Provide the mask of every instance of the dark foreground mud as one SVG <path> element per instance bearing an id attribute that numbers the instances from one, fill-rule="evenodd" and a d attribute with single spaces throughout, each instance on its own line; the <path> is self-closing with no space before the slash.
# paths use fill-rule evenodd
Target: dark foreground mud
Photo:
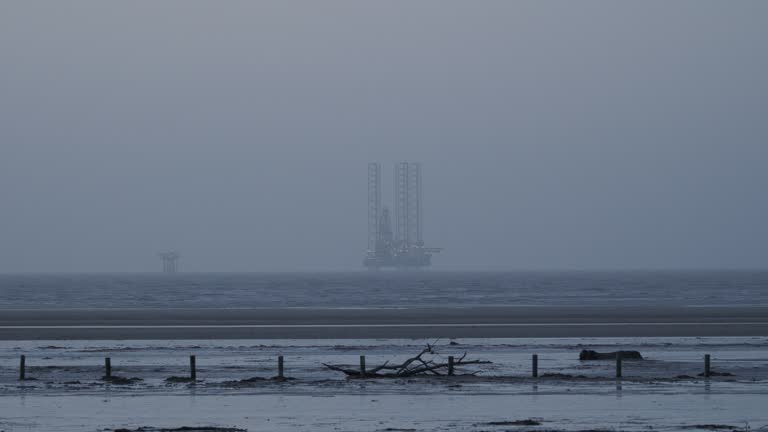
<path id="1" fill-rule="evenodd" d="M 120 429 L 113 429 L 113 432 L 247 432 L 246 429 L 227 427 L 213 427 L 203 426 L 199 427 L 195 426 L 180 426 L 182 427 L 170 428 L 142 427 L 134 429 L 118 428 Z"/>

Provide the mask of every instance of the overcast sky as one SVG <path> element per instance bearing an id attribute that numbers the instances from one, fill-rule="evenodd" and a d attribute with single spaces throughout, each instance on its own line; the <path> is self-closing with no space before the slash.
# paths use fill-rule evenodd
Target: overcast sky
<path id="1" fill-rule="evenodd" d="M 334 1 L 214 2 L 180 1 L 108 2 L 3 0 L 0 4 L 0 272 L 69 271 L 158 271 L 160 250 L 179 250 L 185 271 L 255 271 L 359 268 L 366 248 L 366 162 L 383 163 L 385 185 L 390 185 L 393 162 L 422 161 L 426 244 L 446 249 L 432 261 L 441 268 L 550 269 L 685 268 L 766 268 L 768 250 L 768 1 Z"/>

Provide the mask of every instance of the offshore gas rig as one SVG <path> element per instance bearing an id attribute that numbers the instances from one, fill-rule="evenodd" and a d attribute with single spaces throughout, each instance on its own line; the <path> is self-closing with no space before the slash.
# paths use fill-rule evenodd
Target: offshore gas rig
<path id="1" fill-rule="evenodd" d="M 395 165 L 394 198 L 394 212 L 391 216 L 388 207 L 381 205 L 381 166 L 377 163 L 368 163 L 368 249 L 363 264 L 370 269 L 391 268 L 402 269 L 427 267 L 431 265 L 432 254 L 440 252 L 441 248 L 433 248 L 425 247 L 422 235 L 422 209 L 421 164 L 402 162 Z M 394 218 L 394 231 L 391 223 Z"/>

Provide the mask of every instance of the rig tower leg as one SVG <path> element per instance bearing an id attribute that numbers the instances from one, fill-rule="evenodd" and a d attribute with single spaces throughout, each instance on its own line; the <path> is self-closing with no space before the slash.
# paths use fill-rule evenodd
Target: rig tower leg
<path id="1" fill-rule="evenodd" d="M 376 244 L 380 236 L 380 226 L 379 228 L 381 213 L 381 168 L 379 163 L 369 163 L 368 166 L 368 254 L 374 253 L 376 249 Z"/>
<path id="2" fill-rule="evenodd" d="M 178 269 L 178 259 L 180 258 L 180 254 L 176 252 L 165 252 L 158 255 L 161 257 L 162 263 L 162 269 L 163 273 L 168 273 L 170 274 L 177 273 Z"/>

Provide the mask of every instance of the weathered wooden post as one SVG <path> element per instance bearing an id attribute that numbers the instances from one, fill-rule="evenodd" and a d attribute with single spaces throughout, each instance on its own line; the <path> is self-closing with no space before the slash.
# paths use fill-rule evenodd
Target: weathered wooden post
<path id="1" fill-rule="evenodd" d="M 360 358 L 360 373 L 361 377 L 365 377 L 366 373 L 365 355 L 361 355 Z"/>
<path id="2" fill-rule="evenodd" d="M 25 380 L 25 355 L 20 355 L 20 359 L 19 380 Z"/>
<path id="3" fill-rule="evenodd" d="M 620 351 L 616 353 L 616 378 L 621 378 L 622 376 L 622 356 Z"/>
<path id="4" fill-rule="evenodd" d="M 109 379 L 112 376 L 111 371 L 111 361 L 110 357 L 106 357 L 105 360 L 105 378 Z"/>
<path id="5" fill-rule="evenodd" d="M 454 356 L 449 356 L 448 359 L 448 374 L 449 376 L 453 376 L 454 374 Z"/>
<path id="6" fill-rule="evenodd" d="M 282 355 L 278 355 L 278 378 L 282 379 L 283 377 L 284 379 L 284 359 Z"/>
<path id="7" fill-rule="evenodd" d="M 190 378 L 192 381 L 196 381 L 196 359 L 195 355 L 190 355 Z"/>
<path id="8" fill-rule="evenodd" d="M 538 376 L 538 355 L 533 353 L 532 358 L 532 377 L 537 378 Z"/>
<path id="9" fill-rule="evenodd" d="M 704 359 L 704 377 L 709 378 L 711 374 L 710 365 L 710 354 L 705 354 Z"/>

